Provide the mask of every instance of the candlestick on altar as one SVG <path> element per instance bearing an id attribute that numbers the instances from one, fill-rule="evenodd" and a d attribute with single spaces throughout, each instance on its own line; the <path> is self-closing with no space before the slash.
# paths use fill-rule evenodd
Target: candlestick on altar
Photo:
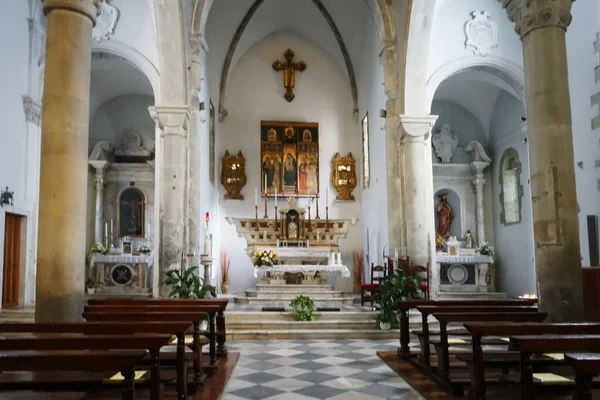
<path id="1" fill-rule="evenodd" d="M 310 232 L 312 231 L 311 216 L 311 209 L 310 204 L 309 202 L 308 209 L 308 222 L 307 231 Z"/>
<path id="2" fill-rule="evenodd" d="M 267 195 L 267 191 L 265 188 L 264 199 L 264 219 L 268 219 L 268 214 L 267 201 L 268 203 Z"/>
<path id="3" fill-rule="evenodd" d="M 316 193 L 316 214 L 315 218 L 316 220 L 320 219 L 319 212 L 319 195 L 320 194 Z"/>
<path id="4" fill-rule="evenodd" d="M 255 230 L 258 231 L 259 231 L 259 226 L 260 228 L 258 221 L 258 205 L 255 205 Z"/>
<path id="5" fill-rule="evenodd" d="M 328 214 L 329 207 L 327 206 L 326 206 L 326 215 L 325 228 L 325 232 L 329 232 Z"/>

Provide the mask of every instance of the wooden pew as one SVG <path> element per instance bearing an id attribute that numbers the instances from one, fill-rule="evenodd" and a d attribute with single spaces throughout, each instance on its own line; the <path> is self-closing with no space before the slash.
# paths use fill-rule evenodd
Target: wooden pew
<path id="1" fill-rule="evenodd" d="M 79 333 L 86 335 L 136 335 L 148 333 L 176 335 L 177 339 L 177 359 L 176 363 L 177 379 L 176 384 L 179 398 L 183 398 L 187 392 L 187 357 L 184 345 L 185 333 L 192 325 L 192 321 L 182 320 L 184 321 L 136 322 L 127 321 L 117 322 L 83 322 L 49 323 L 17 322 L 0 323 L 0 334 L 12 333 L 21 334 L 25 333 L 42 334 L 56 334 Z"/>
<path id="2" fill-rule="evenodd" d="M 163 305 L 150 303 L 152 304 L 136 304 L 135 307 L 136 312 L 187 312 L 202 311 L 208 313 L 209 319 L 209 327 L 208 331 L 201 331 L 209 340 L 209 349 L 210 365 L 216 367 L 216 348 L 217 344 L 216 329 L 216 316 L 219 310 L 219 306 L 215 305 L 211 305 L 167 304 Z M 84 312 L 126 312 L 131 310 L 132 305 L 125 305 L 120 304 L 116 305 L 89 305 L 84 307 Z"/>
<path id="3" fill-rule="evenodd" d="M 533 313 L 537 312 L 537 307 L 533 306 L 484 306 L 478 305 L 474 306 L 466 305 L 427 305 L 416 307 L 422 316 L 422 329 L 419 338 L 421 348 L 421 352 L 418 359 L 421 364 L 427 368 L 430 368 L 430 334 L 428 324 L 428 317 L 435 312 L 453 312 L 466 313 L 470 312 L 477 313 L 493 312 L 528 313 Z M 447 335 L 447 329 L 445 329 L 443 334 Z M 441 328 L 440 331 L 434 333 L 441 334 Z M 468 335 L 468 332 L 463 333 Z"/>
<path id="4" fill-rule="evenodd" d="M 485 373 L 485 365 L 491 365 L 505 367 L 518 365 L 520 361 L 518 352 L 495 353 L 491 352 L 487 353 L 488 357 L 484 360 L 484 353 L 481 346 L 482 336 L 496 336 L 507 337 L 513 335 L 573 334 L 600 334 L 600 323 L 520 323 L 498 322 L 488 323 L 474 322 L 463 324 L 472 337 L 472 353 L 456 355 L 458 359 L 465 362 L 471 374 L 471 392 L 470 397 L 482 400 L 486 398 Z"/>
<path id="5" fill-rule="evenodd" d="M 172 336 L 168 334 L 159 335 L 155 334 L 123 335 L 93 335 L 95 336 L 76 334 L 54 334 L 56 335 L 32 336 L 0 336 L 0 351 L 31 350 L 43 351 L 54 350 L 92 350 L 96 351 L 105 350 L 148 350 L 151 357 L 151 374 L 149 386 L 152 400 L 159 400 L 161 396 L 161 386 L 159 353 L 160 348 L 168 344 Z M 39 380 L 25 381 L 21 378 L 16 387 L 26 390 L 32 389 L 32 386 L 39 385 Z M 64 381 L 64 385 L 70 385 L 68 378 Z M 2 383 L 0 378 L 0 388 Z"/>
<path id="6" fill-rule="evenodd" d="M 535 389 L 533 371 L 533 364 L 531 358 L 532 354 L 557 353 L 584 352 L 592 352 L 596 353 L 600 352 L 600 335 L 547 335 L 537 336 L 528 335 L 524 336 L 511 336 L 510 341 L 520 353 L 520 380 L 522 387 L 522 391 L 523 399 L 535 399 Z"/>
<path id="7" fill-rule="evenodd" d="M 0 371 L 6 372 L 15 371 L 78 371 L 101 372 L 121 372 L 124 378 L 122 386 L 121 396 L 122 400 L 135 400 L 134 373 L 134 368 L 147 354 L 147 350 L 115 350 L 107 351 L 55 350 L 37 351 L 27 350 L 25 351 L 0 351 Z M 81 388 L 66 385 L 60 389 L 64 391 L 72 390 L 81 391 Z"/>
<path id="8" fill-rule="evenodd" d="M 157 322 L 166 321 L 182 321 L 193 324 L 193 351 L 195 355 L 194 364 L 195 380 L 198 384 L 202 384 L 204 380 L 204 376 L 202 372 L 201 358 L 202 352 L 200 341 L 199 323 L 207 317 L 207 312 L 194 311 L 196 312 L 175 312 L 171 313 L 157 312 L 137 313 L 133 312 L 84 312 L 82 315 L 84 319 L 88 321 L 109 322 L 123 321 L 136 322 L 144 322 L 153 321 Z M 187 393 L 187 375 L 185 367 L 185 335 L 177 335 L 177 384 L 179 396 L 184 400 Z"/>
<path id="9" fill-rule="evenodd" d="M 434 374 L 437 380 L 448 389 L 460 395 L 462 391 L 462 385 L 455 385 L 450 381 L 449 372 L 449 347 L 447 331 L 447 324 L 461 322 L 494 322 L 498 321 L 519 322 L 540 322 L 546 319 L 548 313 L 534 312 L 493 312 L 489 311 L 481 312 L 448 312 L 438 311 L 433 313 L 433 317 L 439 321 L 440 325 L 440 336 L 439 341 L 435 343 L 438 364 Z"/>
<path id="10" fill-rule="evenodd" d="M 596 353 L 567 353 L 565 356 L 565 361 L 574 368 L 576 373 L 575 380 L 576 390 L 573 399 L 576 400 L 593 400 L 591 393 L 592 379 L 596 376 L 600 374 L 600 354 Z"/>
<path id="11" fill-rule="evenodd" d="M 400 346 L 397 352 L 400 357 L 405 358 L 411 357 L 411 353 L 409 345 L 410 341 L 409 314 L 409 309 L 414 309 L 419 306 L 436 305 L 441 306 L 445 305 L 450 306 L 531 306 L 538 302 L 534 299 L 500 300 L 421 300 L 413 300 L 397 302 L 400 326 Z"/>
<path id="12" fill-rule="evenodd" d="M 125 305 L 148 304 L 165 304 L 169 305 L 182 303 L 182 304 L 205 305 L 215 305 L 220 307 L 216 319 L 217 341 L 217 347 L 216 352 L 218 357 L 225 357 L 228 352 L 226 345 L 226 326 L 224 313 L 229 302 L 229 299 L 146 299 L 124 298 L 106 298 L 104 299 L 91 299 L 87 301 L 89 305 L 103 305 L 120 304 Z"/>

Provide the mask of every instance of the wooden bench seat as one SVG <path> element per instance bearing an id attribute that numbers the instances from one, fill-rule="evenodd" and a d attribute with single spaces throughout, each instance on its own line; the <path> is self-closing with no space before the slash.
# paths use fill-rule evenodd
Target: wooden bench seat
<path id="1" fill-rule="evenodd" d="M 85 335 L 137 335 L 147 333 L 165 334 L 176 335 L 178 342 L 178 350 L 181 345 L 181 350 L 177 352 L 178 356 L 176 363 L 177 375 L 176 384 L 179 398 L 183 397 L 188 390 L 187 385 L 187 362 L 194 359 L 193 354 L 189 355 L 185 354 L 184 338 L 186 332 L 192 325 L 191 321 L 185 319 L 180 321 L 133 321 L 85 322 L 51 323 L 13 322 L 0 323 L 0 334 L 5 335 L 11 333 L 16 335 L 33 334 L 58 334 L 81 333 Z M 140 364 L 150 365 L 151 361 L 150 357 L 146 357 Z M 189 388 L 195 391 L 197 382 Z M 161 366 L 168 364 L 163 362 Z"/>
<path id="2" fill-rule="evenodd" d="M 575 377 L 575 386 L 576 384 L 574 399 L 581 400 L 592 400 L 591 390 L 593 377 L 600 375 L 600 353 L 567 353 L 565 356 L 565 361 L 574 368 L 576 374 Z"/>
<path id="3" fill-rule="evenodd" d="M 438 356 L 438 366 L 435 371 L 435 378 L 450 391 L 458 395 L 462 394 L 463 388 L 462 386 L 453 385 L 449 377 L 449 349 L 448 336 L 446 333 L 448 323 L 508 321 L 509 322 L 541 322 L 547 317 L 547 313 L 532 312 L 450 312 L 436 311 L 432 314 L 438 321 L 440 325 L 440 340 L 436 347 L 436 353 Z"/>
<path id="4" fill-rule="evenodd" d="M 229 302 L 229 299 L 146 299 L 124 298 L 106 298 L 104 299 L 92 299 L 88 300 L 88 305 L 129 305 L 131 306 L 147 304 L 164 305 L 182 304 L 201 305 L 213 305 L 219 307 L 216 320 L 217 344 L 216 353 L 218 357 L 225 357 L 228 351 L 226 345 L 226 326 L 224 313 Z"/>
<path id="5" fill-rule="evenodd" d="M 150 304 L 135 304 L 136 312 L 165 312 L 169 313 L 176 312 L 187 312 L 202 311 L 208 313 L 208 330 L 200 330 L 199 334 L 204 336 L 209 339 L 209 344 L 210 364 L 216 366 L 216 350 L 217 346 L 216 317 L 220 307 L 216 305 L 199 305 L 177 304 L 176 305 L 168 304 L 161 305 L 152 303 Z M 84 312 L 114 312 L 118 313 L 131 311 L 131 305 L 124 305 L 120 304 L 112 305 L 89 305 L 84 307 Z"/>
<path id="6" fill-rule="evenodd" d="M 471 386 L 471 390 L 475 392 L 478 399 L 484 399 L 486 395 L 485 382 L 483 378 L 483 374 L 486 367 L 494 364 L 490 361 L 485 361 L 480 358 L 483 353 L 481 345 L 484 337 L 489 336 L 503 336 L 510 343 L 508 336 L 515 335 L 533 335 L 556 334 L 600 334 L 600 323 L 521 323 L 499 322 L 484 323 L 478 322 L 464 323 L 465 329 L 472 334 L 472 347 L 473 353 L 469 355 L 462 354 L 458 357 L 466 363 L 469 370 L 473 372 Z M 532 363 L 538 359 L 545 360 L 548 365 L 552 363 L 559 363 L 559 361 L 540 354 L 532 356 Z M 494 363 L 499 364 L 501 360 L 496 359 Z"/>
<path id="7" fill-rule="evenodd" d="M 134 368 L 147 354 L 147 350 L 112 350 L 108 351 L 98 350 L 46 350 L 42 351 L 26 350 L 19 350 L 15 351 L 0 351 L 0 371 L 6 372 L 17 371 L 74 371 L 107 372 L 97 383 L 100 387 L 107 385 L 108 379 L 119 371 L 123 377 L 121 393 L 123 400 L 135 400 L 134 373 Z M 81 392 L 82 388 L 73 385 L 69 382 L 64 382 L 60 385 L 56 385 L 52 390 Z M 37 388 L 35 378 L 26 389 L 29 390 L 46 390 L 43 386 Z M 0 390 L 16 390 L 9 386 L 5 386 L 5 382 L 0 382 Z M 17 390 L 24 389 L 22 385 Z"/>
<path id="8" fill-rule="evenodd" d="M 524 399 L 533 399 L 535 395 L 535 383 L 533 373 L 532 355 L 536 354 L 553 353 L 565 353 L 588 352 L 600 353 L 600 335 L 528 335 L 520 336 L 511 336 L 510 340 L 516 350 L 520 351 L 520 380 L 522 387 L 522 394 Z"/>
<path id="9" fill-rule="evenodd" d="M 397 306 L 398 310 L 400 327 L 399 331 L 400 337 L 400 346 L 397 352 L 400 357 L 405 358 L 411 358 L 411 351 L 409 346 L 410 340 L 409 310 L 414 309 L 419 306 L 435 305 L 440 306 L 446 305 L 449 306 L 530 306 L 537 303 L 537 299 L 528 299 L 484 300 L 427 300 L 417 299 L 419 300 L 398 301 Z"/>
<path id="10" fill-rule="evenodd" d="M 136 322 L 143 322 L 152 321 L 156 322 L 165 321 L 184 321 L 193 325 L 193 334 L 194 340 L 192 345 L 195 356 L 193 365 L 196 383 L 203 384 L 205 376 L 201 364 L 201 357 L 202 351 L 200 342 L 199 327 L 200 322 L 207 317 L 207 312 L 194 311 L 196 312 L 174 312 L 170 313 L 160 312 L 146 312 L 142 313 L 120 312 L 84 312 L 82 315 L 84 319 L 88 321 L 107 322 L 123 321 Z M 187 392 L 187 374 L 185 366 L 185 342 L 184 335 L 177 334 L 177 368 L 178 390 L 179 396 L 184 400 Z"/>

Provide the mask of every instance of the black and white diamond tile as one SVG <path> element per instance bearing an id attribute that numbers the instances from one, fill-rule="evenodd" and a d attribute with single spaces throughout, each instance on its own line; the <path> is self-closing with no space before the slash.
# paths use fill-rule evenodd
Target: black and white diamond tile
<path id="1" fill-rule="evenodd" d="M 385 364 L 375 353 L 381 350 L 395 350 L 398 346 L 397 340 L 370 341 L 366 340 L 307 340 L 303 341 L 237 341 L 228 342 L 228 347 L 233 351 L 240 352 L 241 356 L 220 400 L 314 400 L 318 399 L 337 400 L 419 400 L 423 399 L 412 387 Z"/>

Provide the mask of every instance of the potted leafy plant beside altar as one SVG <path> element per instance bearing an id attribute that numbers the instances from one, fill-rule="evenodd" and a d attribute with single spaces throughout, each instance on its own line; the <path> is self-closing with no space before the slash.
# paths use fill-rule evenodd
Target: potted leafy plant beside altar
<path id="1" fill-rule="evenodd" d="M 398 324 L 398 316 L 396 303 L 399 301 L 407 301 L 416 298 L 420 292 L 421 277 L 411 275 L 403 268 L 398 268 L 381 283 L 380 288 L 380 300 L 375 304 L 376 309 L 380 311 L 379 318 L 379 322 L 381 330 L 389 330 L 394 325 Z"/>
<path id="2" fill-rule="evenodd" d="M 161 284 L 170 286 L 172 291 L 168 294 L 170 298 L 190 299 L 200 299 L 205 298 L 206 294 L 211 293 L 215 291 L 215 287 L 208 285 L 204 285 L 204 281 L 195 273 L 199 268 L 195 266 L 182 271 L 177 269 L 171 270 L 166 273 L 167 277 Z"/>
<path id="3" fill-rule="evenodd" d="M 314 308 L 315 304 L 313 299 L 307 296 L 299 295 L 292 300 L 289 305 L 294 311 L 292 317 L 295 321 L 314 321 Z"/>

